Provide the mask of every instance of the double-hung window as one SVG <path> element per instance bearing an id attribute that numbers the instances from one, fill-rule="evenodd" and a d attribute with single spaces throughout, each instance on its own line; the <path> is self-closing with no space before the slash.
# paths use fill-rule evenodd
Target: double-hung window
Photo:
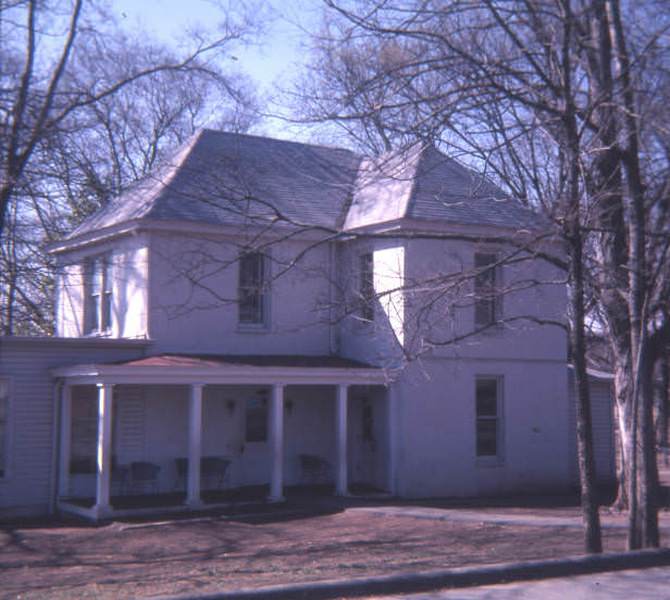
<path id="1" fill-rule="evenodd" d="M 500 460 L 502 456 L 502 392 L 501 377 L 476 377 L 476 454 L 478 458 L 494 458 Z"/>
<path id="2" fill-rule="evenodd" d="M 476 252 L 474 257 L 475 269 L 474 289 L 475 295 L 475 327 L 486 327 L 495 324 L 500 317 L 501 311 L 500 284 L 499 270 L 497 266 L 498 258 L 495 253 Z"/>
<path id="3" fill-rule="evenodd" d="M 112 270 L 112 262 L 110 256 L 102 255 L 90 259 L 86 266 L 86 300 L 85 311 L 86 333 L 102 333 L 111 330 L 112 320 L 113 279 Z"/>
<path id="4" fill-rule="evenodd" d="M 249 252 L 241 255 L 239 259 L 238 304 L 238 313 L 239 323 L 245 325 L 267 325 L 269 300 L 267 292 L 268 283 L 267 278 L 268 264 L 266 256 L 260 252 Z"/>
<path id="5" fill-rule="evenodd" d="M 0 479 L 6 477 L 7 473 L 7 452 L 9 400 L 9 381 L 0 379 Z"/>
<path id="6" fill-rule="evenodd" d="M 360 306 L 360 316 L 362 320 L 369 321 L 374 321 L 374 303 L 375 299 L 374 278 L 374 261 L 372 253 L 364 253 L 359 258 L 359 284 Z"/>

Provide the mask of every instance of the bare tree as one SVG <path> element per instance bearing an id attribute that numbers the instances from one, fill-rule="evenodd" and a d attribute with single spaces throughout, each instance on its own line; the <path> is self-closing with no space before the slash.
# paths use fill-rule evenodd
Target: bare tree
<path id="1" fill-rule="evenodd" d="M 413 137 L 435 139 L 454 153 L 479 164 L 516 196 L 547 212 L 563 232 L 569 253 L 572 358 L 579 361 L 585 352 L 582 337 L 585 300 L 599 302 L 614 351 L 618 415 L 624 450 L 625 484 L 630 500 L 629 547 L 658 545 L 654 440 L 650 435 L 652 398 L 650 366 L 669 328 L 661 310 L 668 279 L 666 219 L 667 193 L 667 131 L 653 132 L 648 118 L 659 111 L 653 92 L 667 85 L 668 48 L 662 35 L 667 25 L 652 2 L 633 7 L 613 0 L 591 1 L 550 0 L 529 2 L 365 3 L 325 1 L 338 25 L 319 37 L 320 56 L 316 73 L 315 82 L 303 96 L 303 119 L 338 123 L 372 137 L 372 147 Z M 600 547 L 589 454 L 588 391 L 581 366 L 577 371 L 580 457 L 587 549 L 596 552 Z M 346 53 L 376 56 L 369 73 L 359 69 L 341 85 L 351 71 Z M 389 48 L 395 48 L 394 61 L 384 60 Z M 347 50 L 339 50 L 342 39 L 347 42 Z"/>
<path id="2" fill-rule="evenodd" d="M 22 0 L 0 3 L 3 61 L 1 69 L 0 109 L 2 184 L 0 191 L 0 234 L 2 238 L 2 328 L 5 333 L 51 332 L 50 307 L 31 303 L 31 298 L 51 295 L 52 266 L 41 257 L 40 244 L 58 237 L 154 167 L 173 148 L 203 124 L 214 121 L 237 130 L 248 127 L 254 120 L 252 88 L 244 76 L 222 68 L 222 60 L 238 42 L 253 34 L 255 26 L 247 15 L 221 15 L 224 22 L 215 36 L 193 35 L 190 49 L 180 57 L 145 38 L 138 40 L 121 31 L 103 5 L 81 0 L 44 3 Z"/>

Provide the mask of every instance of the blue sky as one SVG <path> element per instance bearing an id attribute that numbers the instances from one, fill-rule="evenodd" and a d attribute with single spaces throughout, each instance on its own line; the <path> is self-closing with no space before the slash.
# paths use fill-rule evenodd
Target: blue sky
<path id="1" fill-rule="evenodd" d="M 269 91 L 274 81 L 284 79 L 296 71 L 305 53 L 301 51 L 300 44 L 307 41 L 302 29 L 317 21 L 321 3 L 317 0 L 266 0 L 255 4 L 261 9 L 254 12 L 266 15 L 265 32 L 260 36 L 258 45 L 238 49 L 236 53 L 238 67 L 250 75 L 258 84 L 262 91 Z M 211 0 L 111 0 L 111 6 L 117 17 L 131 29 L 138 28 L 152 34 L 168 43 L 174 42 L 186 28 L 199 25 L 210 28 L 221 22 L 223 12 L 222 3 Z M 242 3 L 231 0 L 230 5 L 238 6 Z"/>
<path id="2" fill-rule="evenodd" d="M 248 75 L 255 81 L 260 95 L 267 98 L 275 89 L 275 83 L 286 86 L 299 71 L 307 55 L 305 47 L 309 40 L 305 30 L 313 28 L 320 22 L 323 4 L 320 0 L 247 0 L 247 4 L 256 6 L 252 14 L 260 14 L 263 28 L 255 43 L 235 49 L 234 68 Z M 221 22 L 227 6 L 238 7 L 243 6 L 243 0 L 110 0 L 111 9 L 120 22 L 130 30 L 141 30 L 168 44 L 177 44 L 179 39 L 188 28 L 203 27 L 212 30 Z M 286 139 L 309 141 L 313 131 L 301 126 L 288 124 L 283 120 L 266 118 L 252 130 L 258 133 Z"/>

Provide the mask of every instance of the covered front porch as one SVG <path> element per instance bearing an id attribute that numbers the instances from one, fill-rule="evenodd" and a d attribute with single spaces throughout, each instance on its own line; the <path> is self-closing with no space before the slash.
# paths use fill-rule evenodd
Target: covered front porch
<path id="1" fill-rule="evenodd" d="M 393 493 L 393 445 L 389 399 L 382 370 L 336 357 L 254 356 L 250 357 L 162 355 L 118 364 L 79 365 L 54 371 L 60 382 L 60 421 L 57 507 L 61 510 L 95 520 L 142 513 L 198 510 L 250 502 L 281 502 L 287 490 L 313 489 L 321 493 L 349 494 L 351 489 L 380 493 Z"/>

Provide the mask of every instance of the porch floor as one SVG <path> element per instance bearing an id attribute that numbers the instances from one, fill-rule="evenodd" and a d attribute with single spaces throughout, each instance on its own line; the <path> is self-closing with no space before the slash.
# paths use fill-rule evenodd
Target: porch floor
<path id="1" fill-rule="evenodd" d="M 266 503 L 269 495 L 269 485 L 258 485 L 220 490 L 206 490 L 201 493 L 201 497 L 205 510 L 209 506 Z M 110 498 L 110 503 L 113 510 L 140 510 L 153 508 L 158 509 L 185 505 L 186 494 L 182 492 L 169 492 L 167 493 L 115 495 Z M 328 496 L 334 496 L 334 485 L 300 485 L 285 487 L 285 495 L 290 498 Z M 350 494 L 354 496 L 366 496 L 384 494 L 382 490 L 363 484 L 355 484 L 350 487 Z M 63 498 L 62 501 L 74 506 L 90 509 L 95 505 L 95 497 L 82 497 L 80 498 Z"/>

